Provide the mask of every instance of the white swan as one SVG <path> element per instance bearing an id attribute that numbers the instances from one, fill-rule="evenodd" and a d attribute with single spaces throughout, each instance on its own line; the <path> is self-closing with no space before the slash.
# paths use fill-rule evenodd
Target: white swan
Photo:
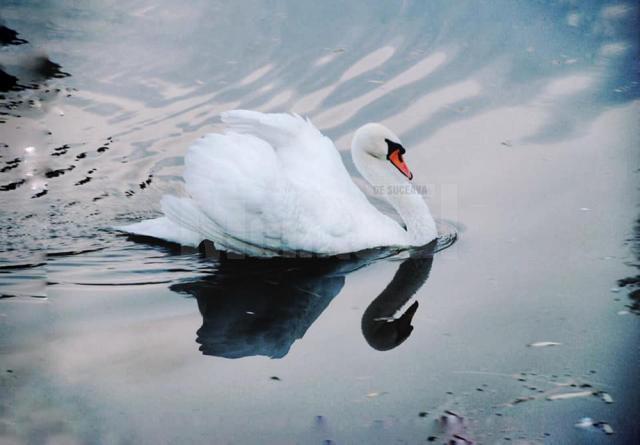
<path id="1" fill-rule="evenodd" d="M 253 111 L 235 110 L 222 113 L 222 120 L 228 128 L 225 134 L 208 134 L 192 144 L 185 157 L 184 181 L 189 197 L 163 196 L 161 206 L 165 216 L 117 228 L 131 234 L 146 236 L 195 247 L 203 240 L 211 240 L 218 249 L 258 257 L 270 257 L 304 252 L 322 255 L 333 255 L 384 246 L 398 246 L 403 247 L 425 245 L 437 237 L 436 225 L 425 202 L 411 185 L 412 175 L 403 159 L 404 150 L 398 137 L 383 125 L 370 123 L 358 129 L 353 138 L 351 150 L 353 160 L 360 173 L 395 209 L 405 223 L 406 229 L 376 209 L 351 179 L 333 142 L 319 132 L 311 122 L 296 115 L 282 114 L 265 114 Z"/>

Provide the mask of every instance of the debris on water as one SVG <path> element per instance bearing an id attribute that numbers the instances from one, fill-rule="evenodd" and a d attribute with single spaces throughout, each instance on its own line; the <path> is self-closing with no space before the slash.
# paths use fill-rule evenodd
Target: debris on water
<path id="1" fill-rule="evenodd" d="M 475 441 L 469 438 L 466 419 L 460 414 L 448 409 L 443 411 L 443 414 L 437 419 L 437 423 L 443 436 L 440 438 L 443 443 L 458 445 L 466 445 L 475 444 Z M 432 442 L 438 439 L 438 437 L 434 435 L 427 439 L 428 441 Z"/>
<path id="2" fill-rule="evenodd" d="M 440 416 L 440 422 L 442 426 L 447 427 L 453 427 L 464 424 L 464 417 L 450 410 L 445 410 L 443 415 Z"/>
<path id="3" fill-rule="evenodd" d="M 611 395 L 605 392 L 601 392 L 600 396 L 604 402 L 610 404 L 614 402 L 614 401 Z"/>
<path id="4" fill-rule="evenodd" d="M 592 209 L 587 207 L 583 207 L 579 209 L 582 211 L 591 211 Z"/>
<path id="5" fill-rule="evenodd" d="M 582 417 L 575 425 L 575 427 L 583 429 L 587 429 L 593 427 L 593 420 L 589 417 Z"/>
<path id="6" fill-rule="evenodd" d="M 617 293 L 620 292 L 621 288 L 617 287 L 613 287 L 609 290 L 613 293 Z"/>
<path id="7" fill-rule="evenodd" d="M 276 381 L 281 381 L 281 379 L 277 376 L 271 376 L 270 379 Z"/>
<path id="8" fill-rule="evenodd" d="M 630 313 L 629 311 L 625 310 L 621 310 L 620 312 L 619 310 L 617 314 L 620 315 L 626 315 Z"/>
<path id="9" fill-rule="evenodd" d="M 578 392 L 573 392 L 554 394 L 547 396 L 546 399 L 550 401 L 557 400 L 562 400 L 576 398 L 592 396 L 594 391 L 580 391 Z"/>
<path id="10" fill-rule="evenodd" d="M 535 400 L 535 397 L 531 396 L 528 396 L 524 397 L 519 397 L 514 400 L 511 404 L 514 405 L 522 403 L 529 401 Z"/>
<path id="11" fill-rule="evenodd" d="M 316 428 L 324 429 L 325 428 L 327 423 L 326 418 L 322 415 L 316 415 L 314 420 L 314 424 Z"/>
<path id="12" fill-rule="evenodd" d="M 423 418 L 428 416 L 428 412 L 424 411 L 418 413 L 419 417 L 422 417 Z"/>
<path id="13" fill-rule="evenodd" d="M 508 147 L 512 147 L 513 145 L 512 141 L 510 140 L 506 140 L 502 142 L 501 141 L 501 145 Z"/>
<path id="14" fill-rule="evenodd" d="M 367 394 L 366 397 L 371 398 L 373 398 L 381 396 L 387 394 L 387 392 L 371 392 Z"/>
<path id="15" fill-rule="evenodd" d="M 590 429 L 596 428 L 608 435 L 614 434 L 614 431 L 610 424 L 607 422 L 602 421 L 594 422 L 592 418 L 588 417 L 582 417 L 575 425 L 576 429 L 577 428 L 589 430 Z"/>
<path id="16" fill-rule="evenodd" d="M 473 441 L 459 434 L 454 434 L 452 439 L 449 443 L 452 445 L 472 445 L 476 443 Z"/>
<path id="17" fill-rule="evenodd" d="M 606 422 L 601 422 L 594 423 L 594 427 L 595 426 L 604 432 L 605 434 L 610 435 L 614 434 L 614 431 L 612 427 Z"/>
<path id="18" fill-rule="evenodd" d="M 562 344 L 558 342 L 548 341 L 540 341 L 538 342 L 531 343 L 526 346 L 531 347 L 544 347 L 559 346 Z"/>

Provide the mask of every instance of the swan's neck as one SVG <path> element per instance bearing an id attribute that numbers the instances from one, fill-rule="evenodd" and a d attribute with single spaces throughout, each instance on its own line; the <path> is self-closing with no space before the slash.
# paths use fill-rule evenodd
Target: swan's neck
<path id="1" fill-rule="evenodd" d="M 388 201 L 394 208 L 405 224 L 410 244 L 415 245 L 423 245 L 434 239 L 437 235 L 436 225 L 428 207 L 420 193 L 413 187 L 412 183 L 398 172 L 397 173 L 389 163 L 367 158 L 371 155 L 354 150 L 352 154 L 355 165 L 363 176 L 372 186 L 376 195 Z"/>

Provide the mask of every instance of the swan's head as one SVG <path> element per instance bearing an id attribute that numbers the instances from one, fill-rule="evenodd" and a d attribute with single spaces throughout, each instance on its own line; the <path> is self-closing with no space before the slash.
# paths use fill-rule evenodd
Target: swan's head
<path id="1" fill-rule="evenodd" d="M 381 162 L 387 162 L 390 168 L 395 168 L 410 180 L 414 178 L 403 158 L 405 151 L 397 135 L 383 125 L 376 123 L 368 123 L 361 127 L 355 132 L 352 143 L 352 150 L 354 159 L 373 162 L 377 160 Z"/>

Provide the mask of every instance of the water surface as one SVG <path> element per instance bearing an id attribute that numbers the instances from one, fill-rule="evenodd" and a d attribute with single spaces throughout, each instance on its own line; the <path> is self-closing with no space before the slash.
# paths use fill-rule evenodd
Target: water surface
<path id="1" fill-rule="evenodd" d="M 637 247 L 638 95 L 638 6 L 631 2 L 572 1 L 384 2 L 190 2 L 129 2 L 5 1 L 0 8 L 0 218 L 0 355 L 0 440 L 9 443 L 412 443 L 473 440 L 479 443 L 632 443 L 638 439 L 637 338 L 637 266 Z M 353 130 L 368 121 L 381 121 L 401 135 L 417 189 L 424 194 L 444 234 L 459 233 L 457 242 L 441 252 L 381 259 L 375 255 L 319 261 L 256 262 L 212 258 L 197 252 L 136 242 L 108 228 L 158 215 L 160 196 L 183 193 L 181 175 L 185 150 L 201 134 L 222 130 L 217 114 L 232 107 L 305 114 L 336 142 L 351 173 L 382 211 L 391 212 L 356 174 L 347 151 Z M 610 424 L 616 434 L 573 426 L 584 417 Z"/>

